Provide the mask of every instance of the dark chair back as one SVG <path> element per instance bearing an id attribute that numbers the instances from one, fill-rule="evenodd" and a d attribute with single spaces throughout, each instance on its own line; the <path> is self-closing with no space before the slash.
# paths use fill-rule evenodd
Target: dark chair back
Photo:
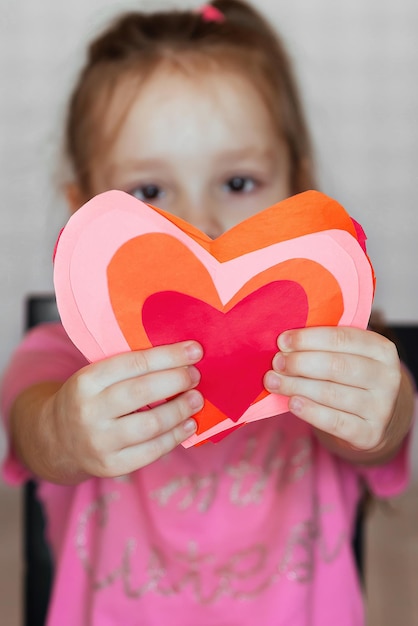
<path id="1" fill-rule="evenodd" d="M 43 508 L 36 495 L 37 483 L 32 480 L 25 484 L 23 494 L 23 531 L 24 535 L 23 541 L 24 574 L 23 589 L 24 601 L 23 622 L 24 626 L 44 626 L 46 622 L 46 617 L 53 575 L 53 566 L 50 550 L 45 539 L 45 524 Z M 60 320 L 54 296 L 50 294 L 28 296 L 25 305 L 25 325 L 27 330 L 41 323 Z"/>

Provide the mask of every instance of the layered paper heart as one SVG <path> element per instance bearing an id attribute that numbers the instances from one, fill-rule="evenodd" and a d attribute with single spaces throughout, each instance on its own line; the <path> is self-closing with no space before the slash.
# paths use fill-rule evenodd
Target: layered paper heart
<path id="1" fill-rule="evenodd" d="M 214 240 L 182 220 L 141 202 L 124 192 L 110 191 L 93 198 L 70 218 L 57 243 L 54 266 L 54 280 L 58 307 L 62 322 L 70 338 L 90 362 L 123 352 L 194 339 L 204 347 L 204 357 L 198 365 L 202 375 L 199 387 L 205 398 L 204 409 L 197 415 L 198 431 L 183 444 L 187 447 L 210 439 L 215 441 L 242 424 L 289 411 L 287 398 L 265 392 L 262 381 L 276 352 L 278 334 L 287 329 L 323 325 L 367 326 L 374 292 L 374 273 L 365 250 L 365 237 L 361 228 L 336 201 L 318 192 L 310 191 L 285 200 L 244 221 Z"/>

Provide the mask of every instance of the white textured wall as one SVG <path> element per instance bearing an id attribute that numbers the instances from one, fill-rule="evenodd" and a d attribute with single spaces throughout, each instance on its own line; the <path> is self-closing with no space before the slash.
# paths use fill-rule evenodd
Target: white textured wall
<path id="1" fill-rule="evenodd" d="M 270 16 L 287 41 L 301 80 L 316 145 L 323 189 L 343 203 L 349 212 L 363 224 L 369 237 L 369 251 L 375 265 L 378 281 L 376 303 L 391 321 L 418 321 L 417 272 L 416 268 L 418 221 L 415 196 L 418 179 L 418 2 L 412 0 L 260 0 L 256 4 Z M 22 333 L 22 301 L 27 292 L 51 290 L 51 254 L 56 236 L 65 219 L 65 209 L 57 184 L 56 164 L 59 159 L 60 124 L 64 103 L 81 60 L 84 42 L 121 7 L 196 6 L 196 2 L 176 2 L 97 0 L 72 0 L 68 3 L 55 0 L 0 0 L 0 319 L 0 371 Z"/>

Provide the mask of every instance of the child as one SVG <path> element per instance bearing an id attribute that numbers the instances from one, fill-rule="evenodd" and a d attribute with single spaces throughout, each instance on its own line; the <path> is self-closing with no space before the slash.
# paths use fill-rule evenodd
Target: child
<path id="1" fill-rule="evenodd" d="M 381 497 L 401 491 L 406 481 L 404 441 L 412 414 L 412 389 L 392 343 L 374 332 L 348 328 L 313 328 L 285 332 L 278 338 L 279 351 L 265 377 L 265 389 L 288 396 L 290 413 L 244 426 L 220 442 L 187 450 L 178 445 L 196 429 L 193 417 L 204 401 L 197 389 L 202 348 L 194 341 L 120 355 L 88 365 L 58 323 L 34 328 L 16 351 L 3 381 L 3 411 L 11 438 L 4 471 L 7 481 L 19 483 L 35 475 L 47 516 L 48 536 L 54 556 L 55 576 L 48 618 L 48 626 L 169 625 L 357 626 L 363 623 L 361 593 L 351 547 L 353 522 L 362 484 Z M 74 179 L 66 191 L 72 211 L 97 193 L 117 187 L 183 218 L 214 238 L 249 216 L 290 195 L 315 186 L 308 135 L 286 54 L 268 26 L 254 10 L 239 0 L 217 0 L 199 11 L 125 15 L 90 46 L 88 59 L 70 102 L 66 138 Z M 138 413 L 134 411 L 167 398 L 171 400 Z"/>

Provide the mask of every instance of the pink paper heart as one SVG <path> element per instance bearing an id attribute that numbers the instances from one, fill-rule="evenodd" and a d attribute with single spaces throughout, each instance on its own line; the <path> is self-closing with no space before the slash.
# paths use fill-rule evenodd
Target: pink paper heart
<path id="1" fill-rule="evenodd" d="M 214 295 L 209 302 L 218 310 L 228 310 L 263 284 L 276 280 L 295 280 L 302 285 L 309 302 L 308 325 L 321 324 L 328 313 L 329 291 L 323 288 L 320 277 L 329 274 L 336 285 L 342 302 L 341 314 L 330 323 L 365 327 L 369 318 L 374 289 L 373 269 L 362 248 L 364 241 L 354 227 L 351 219 L 337 202 L 317 192 L 310 192 L 288 199 L 245 221 L 212 242 L 204 234 L 178 219 L 160 212 L 119 191 L 110 191 L 94 198 L 73 215 L 64 230 L 57 246 L 54 275 L 58 307 L 65 328 L 77 347 L 92 361 L 126 351 L 152 345 L 142 328 L 145 343 L 131 342 L 123 324 L 123 297 L 115 304 L 113 289 L 123 283 L 135 290 L 146 276 L 150 290 L 126 293 L 135 312 L 141 310 L 150 294 L 173 290 L 205 301 L 205 294 L 197 296 L 193 290 L 200 284 L 195 275 L 193 286 L 188 283 L 188 272 L 178 264 L 178 257 L 185 258 L 184 250 L 206 269 Z M 286 412 L 288 399 L 274 394 L 267 394 L 249 406 L 235 422 L 228 418 L 190 438 L 183 444 L 187 447 L 212 437 L 221 437 L 222 433 L 237 425 Z M 131 242 L 135 251 L 135 260 L 128 258 L 120 271 L 109 278 L 109 270 L 120 252 Z M 164 279 L 168 276 L 181 278 L 183 282 L 174 286 Z M 151 241 L 144 256 L 139 259 L 145 241 Z"/>

